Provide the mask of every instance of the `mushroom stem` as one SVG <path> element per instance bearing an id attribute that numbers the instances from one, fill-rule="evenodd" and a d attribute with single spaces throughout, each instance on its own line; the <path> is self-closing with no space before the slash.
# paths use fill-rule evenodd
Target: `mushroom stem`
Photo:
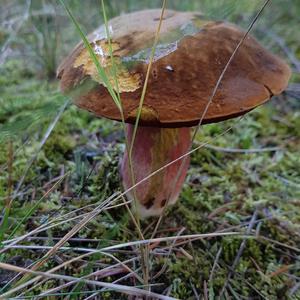
<path id="1" fill-rule="evenodd" d="M 135 142 L 131 156 L 132 163 L 135 182 L 138 182 L 158 169 L 188 152 L 191 144 L 190 133 L 190 128 L 168 128 L 146 127 L 139 127 L 135 138 Z M 144 182 L 138 185 L 135 190 L 137 200 L 136 207 L 141 217 L 146 217 L 160 214 L 166 204 L 174 204 L 178 197 L 185 179 L 189 164 L 190 158 L 186 157 L 184 164 L 181 168 L 182 160 L 180 160 L 167 167 Z M 121 172 L 123 183 L 125 190 L 132 186 L 132 182 L 127 150 L 121 164 Z M 131 143 L 134 125 L 127 124 L 127 132 L 128 142 Z M 126 196 L 133 200 L 133 193 L 128 192 Z"/>

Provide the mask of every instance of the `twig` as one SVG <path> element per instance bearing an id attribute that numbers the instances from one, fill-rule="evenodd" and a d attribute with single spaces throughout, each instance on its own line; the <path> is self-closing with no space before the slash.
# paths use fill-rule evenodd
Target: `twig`
<path id="1" fill-rule="evenodd" d="M 235 153 L 248 154 L 266 152 L 273 152 L 278 151 L 283 149 L 280 147 L 271 147 L 252 149 L 248 149 L 230 148 L 226 148 L 215 146 L 208 144 L 204 146 L 206 147 L 205 148 L 211 149 L 217 151 L 229 153 Z"/>
<path id="2" fill-rule="evenodd" d="M 244 236 L 244 234 L 237 232 L 215 232 L 213 233 L 199 234 L 195 234 L 179 236 L 173 236 L 157 238 L 141 240 L 130 242 L 109 246 L 99 249 L 88 248 L 80 247 L 82 248 L 76 247 L 68 247 L 60 246 L 59 249 L 62 250 L 68 250 L 81 252 L 104 253 L 117 250 L 117 249 L 135 246 L 138 246 L 144 244 L 159 243 L 164 242 L 175 241 L 179 239 L 186 240 L 193 240 L 193 241 L 201 239 L 208 238 L 228 236 Z M 53 251 L 54 249 L 58 250 L 58 245 L 51 246 L 27 245 L 14 245 L 10 246 L 4 246 L 5 249 L 36 249 Z"/>
<path id="3" fill-rule="evenodd" d="M 84 282 L 84 283 L 108 288 L 118 292 L 136 296 L 137 295 L 155 297 L 158 299 L 167 300 L 176 300 L 175 298 L 162 295 L 144 290 L 134 287 L 97 281 L 83 279 L 70 276 L 54 274 L 29 270 L 29 269 L 19 267 L 4 263 L 0 263 L 0 268 L 8 270 L 25 274 L 30 274 L 32 275 L 45 277 L 51 279 L 70 281 Z M 0 296 L 0 298 L 4 299 L 11 295 L 11 291 L 8 291 Z"/>
<path id="4" fill-rule="evenodd" d="M 106 271 L 114 269 L 121 265 L 123 265 L 133 261 L 137 259 L 135 256 L 134 258 L 126 260 L 127 261 L 120 262 L 114 265 L 108 267 L 101 270 L 98 270 L 89 274 L 85 276 L 81 277 L 81 279 L 86 279 L 90 278 L 94 276 L 99 278 L 99 275 L 102 273 L 105 273 Z M 45 291 L 39 295 L 40 297 L 44 296 L 44 297 L 50 294 L 58 291 L 62 289 L 75 284 L 79 282 L 77 280 L 75 281 L 71 281 L 62 285 L 56 287 L 49 290 Z M 132 276 L 132 274 L 136 275 L 135 272 L 128 272 L 130 273 L 125 276 L 129 275 Z M 101 278 L 106 276 L 104 276 L 100 277 Z M 36 287 L 36 283 L 35 286 L 33 287 Z M 115 283 L 117 282 L 112 282 Z"/>
<path id="5" fill-rule="evenodd" d="M 270 242 L 274 244 L 285 248 L 296 252 L 300 254 L 300 248 L 299 248 L 285 244 L 281 242 L 274 240 L 264 236 L 260 235 L 260 236 L 256 238 L 259 240 L 264 240 Z"/>
<path id="6" fill-rule="evenodd" d="M 289 296 L 292 297 L 300 288 L 300 282 L 299 282 L 295 284 L 291 289 L 289 293 Z"/>
<path id="7" fill-rule="evenodd" d="M 102 203 L 95 209 L 86 217 L 73 227 L 68 233 L 45 254 L 31 269 L 31 271 L 35 271 L 36 270 L 40 267 L 64 244 L 73 236 L 83 227 L 91 220 L 97 215 L 109 204 L 115 201 L 115 199 L 108 198 L 107 200 Z M 25 277 L 21 279 L 19 283 L 22 283 L 26 278 L 27 280 L 27 275 L 31 273 L 29 272 L 28 274 L 28 271 L 26 276 L 25 274 Z"/>
<path id="8" fill-rule="evenodd" d="M 213 278 L 215 270 L 218 264 L 219 259 L 222 252 L 222 247 L 220 247 L 216 255 L 213 266 L 210 273 L 209 279 L 208 283 L 209 281 L 209 285 L 213 284 L 212 283 Z"/>
<path id="9" fill-rule="evenodd" d="M 203 290 L 204 300 L 208 300 L 209 298 L 208 293 L 207 284 L 206 280 L 204 280 L 203 285 Z M 198 299 L 200 300 L 200 297 L 198 296 L 197 300 Z M 194 292 L 194 289 L 193 290 Z"/>
<path id="10" fill-rule="evenodd" d="M 90 253 L 85 253 L 77 257 L 71 259 L 51 269 L 46 272 L 48 273 L 52 273 L 61 269 L 62 268 L 66 267 L 72 263 L 83 259 L 84 258 L 94 254 L 93 252 L 88 252 Z M 35 287 L 41 284 L 41 282 L 37 283 L 35 283 L 36 282 L 43 278 L 40 276 L 38 276 L 17 287 L 12 290 L 9 290 L 13 293 L 14 293 L 27 287 L 32 285 L 34 283 L 36 284 L 33 286 Z M 26 289 L 27 292 L 31 290 L 31 287 L 30 289 Z M 128 261 L 124 261 L 125 264 Z M 135 257 L 134 259 L 136 259 Z"/>
<path id="11" fill-rule="evenodd" d="M 200 297 L 193 283 L 191 281 L 190 284 L 192 288 L 195 298 L 195 300 L 200 300 Z M 209 300 L 207 299 L 205 298 L 205 300 Z"/>
<path id="12" fill-rule="evenodd" d="M 128 277 L 132 277 L 132 274 L 126 274 L 126 275 L 120 278 L 119 278 L 112 282 L 112 283 L 116 284 L 114 283 L 118 283 L 124 280 L 125 279 L 130 278 Z M 103 288 L 102 287 L 101 292 L 107 290 L 107 288 Z M 140 271 L 141 269 L 142 268 L 138 268 L 137 270 L 136 268 L 136 272 Z M 148 286 L 153 286 L 152 284 Z"/>
<path id="13" fill-rule="evenodd" d="M 271 172 L 268 172 L 270 176 L 274 177 L 275 178 L 280 181 L 286 185 L 292 186 L 296 188 L 300 189 L 300 183 L 296 182 L 294 182 L 283 177 L 275 174 Z"/>

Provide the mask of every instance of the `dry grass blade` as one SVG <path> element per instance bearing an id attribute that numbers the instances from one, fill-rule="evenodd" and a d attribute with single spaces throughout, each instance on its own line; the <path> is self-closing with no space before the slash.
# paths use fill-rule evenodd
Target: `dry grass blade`
<path id="1" fill-rule="evenodd" d="M 166 0 L 163 0 L 161 14 L 159 19 L 159 23 L 155 34 L 153 46 L 152 47 L 146 74 L 141 96 L 140 99 L 135 122 L 131 142 L 129 146 L 123 118 L 122 121 L 125 135 L 127 152 L 132 186 L 134 186 L 136 182 L 134 168 L 132 160 L 132 153 L 139 122 L 146 93 L 148 82 L 153 61 L 156 49 L 163 20 L 163 18 L 166 6 Z M 141 250 L 141 261 L 145 283 L 147 286 L 149 279 L 149 264 L 148 260 L 149 256 L 149 249 L 141 247 L 140 252 Z M 140 217 L 136 208 L 136 204 L 138 200 L 136 195 L 136 191 L 134 187 L 133 191 L 134 205 L 136 219 L 130 210 L 130 215 L 138 231 L 140 238 L 144 239 L 142 231 L 140 227 Z"/>
<path id="2" fill-rule="evenodd" d="M 85 276 L 81 277 L 81 279 L 87 279 L 96 276 L 97 276 L 98 279 L 100 275 L 101 277 L 99 278 L 105 277 L 105 272 L 107 272 L 116 268 L 123 264 L 125 265 L 137 259 L 138 258 L 133 258 L 110 266 L 100 270 L 98 270 L 89 274 Z M 55 292 L 57 292 L 64 288 L 68 287 L 77 283 L 77 279 L 76 281 L 71 281 L 62 285 L 56 287 L 45 291 L 38 296 L 40 297 L 45 296 Z M 59 269 L 68 265 L 76 261 L 91 255 L 92 253 L 87 253 L 63 263 L 63 264 L 56 267 L 46 272 L 48 273 L 52 273 Z M 25 292 L 29 292 L 45 282 L 48 279 L 41 281 L 40 283 L 36 283 L 33 287 L 28 290 Z M 28 285 L 30 285 L 43 277 L 38 276 L 32 279 L 30 284 Z M 130 271 L 129 275 L 133 274 Z"/>
<path id="3" fill-rule="evenodd" d="M 136 120 L 134 126 L 131 143 L 129 151 L 131 157 L 131 153 L 132 153 L 136 135 L 138 128 L 138 126 L 145 97 L 147 89 L 148 82 L 154 58 L 157 45 L 163 20 L 164 13 L 166 8 L 166 0 L 163 0 L 162 8 L 158 26 L 155 35 L 154 41 L 151 52 L 148 65 L 144 83 L 142 92 L 137 112 Z"/>
<path id="4" fill-rule="evenodd" d="M 43 258 L 32 267 L 31 270 L 36 270 L 44 264 L 54 253 L 74 235 L 81 229 L 92 219 L 97 215 L 107 206 L 111 203 L 117 201 L 115 200 L 119 198 L 112 199 L 114 195 L 110 198 L 109 198 L 101 204 L 90 213 L 77 224 L 56 244 L 45 254 Z M 22 283 L 29 278 L 27 278 L 26 274 L 25 277 L 20 280 L 20 281 L 16 283 L 17 285 Z"/>
<path id="5" fill-rule="evenodd" d="M 210 286 L 211 283 L 212 285 L 212 282 L 215 270 L 217 268 L 218 262 L 222 252 L 222 247 L 220 247 L 216 255 L 212 268 L 210 274 L 208 282 Z"/>
<path id="6" fill-rule="evenodd" d="M 22 284 L 15 288 L 9 290 L 11 291 L 8 291 L 12 294 L 17 292 L 30 286 L 34 283 L 35 283 L 34 287 L 30 288 L 25 291 L 29 292 L 34 288 L 41 284 L 42 283 L 36 283 L 44 277 L 40 276 L 37 276 Z M 94 253 L 85 253 L 81 255 L 63 263 L 47 271 L 47 273 L 52 273 L 62 268 L 67 266 L 72 263 L 82 259 L 89 256 L 93 254 Z M 11 284 L 15 279 L 19 275 L 17 275 L 7 284 Z"/>
<path id="7" fill-rule="evenodd" d="M 242 236 L 244 235 L 238 232 L 213 232 L 215 233 L 199 234 L 183 235 L 179 237 L 177 235 L 175 236 L 167 237 L 155 238 L 138 241 L 129 242 L 107 247 L 101 249 L 102 252 L 114 250 L 121 248 L 135 246 L 143 244 L 147 244 L 165 242 L 172 241 L 180 239 L 201 239 L 217 237 L 230 236 Z"/>
<path id="8" fill-rule="evenodd" d="M 260 235 L 256 238 L 260 239 L 270 242 L 274 244 L 296 252 L 300 254 L 300 248 L 299 248 L 289 245 L 283 243 L 267 237 Z"/>
<path id="9" fill-rule="evenodd" d="M 252 29 L 258 19 L 267 5 L 270 1 L 271 0 L 266 0 L 264 4 L 263 5 L 250 24 L 247 30 L 242 38 L 237 45 L 223 69 L 223 70 L 218 79 L 218 80 L 215 85 L 213 91 L 201 116 L 194 132 L 191 140 L 191 144 L 193 144 L 205 116 L 214 98 L 227 71 L 231 63 L 235 57 L 238 51 L 242 45 Z M 174 188 L 175 187 L 182 172 L 187 156 L 184 156 L 186 157 L 182 160 L 176 176 L 174 179 L 173 184 L 172 182 Z M 165 205 L 163 210 L 158 220 L 152 235 L 152 238 L 156 233 L 164 215 L 167 205 Z M 168 199 L 170 199 L 172 195 L 169 195 Z"/>
<path id="10" fill-rule="evenodd" d="M 68 222 L 70 222 L 84 217 L 89 213 L 87 213 L 71 218 L 69 218 L 63 221 L 52 224 L 53 222 L 46 224 L 41 225 L 35 229 L 23 235 L 16 238 L 7 240 L 2 242 L 2 243 L 7 246 L 4 247 L 11 247 L 22 241 L 27 239 L 36 234 L 50 229 L 64 224 Z"/>
<path id="11" fill-rule="evenodd" d="M 35 204 L 26 214 L 22 219 L 15 227 L 11 233 L 9 237 L 10 238 L 15 234 L 20 227 L 24 221 L 26 221 L 29 217 L 43 200 L 59 185 L 68 174 L 67 172 L 63 177 L 62 177 L 46 192 Z M 1 250 L 0 253 L 3 253 L 3 250 Z M 17 242 L 13 242 L 12 244 L 16 243 Z"/>
<path id="12" fill-rule="evenodd" d="M 143 244 L 149 244 L 153 243 L 155 244 L 163 242 L 172 241 L 176 242 L 179 239 L 193 240 L 194 241 L 200 239 L 216 237 L 223 236 L 242 235 L 237 232 L 225 232 L 223 233 L 199 234 L 179 236 L 159 238 L 152 239 L 132 242 L 125 243 L 107 247 L 101 249 L 75 248 L 61 247 L 62 250 L 85 251 L 90 253 L 84 254 L 79 257 L 84 257 L 84 256 L 96 253 L 101 253 L 107 255 L 107 251 L 111 251 L 116 250 L 122 248 L 136 246 Z M 13 291 L 17 291 L 21 289 L 35 281 L 36 280 L 32 279 L 31 280 L 13 289 Z M 37 246 L 32 246 L 33 249 L 38 247 L 40 249 L 50 249 L 49 253 L 53 247 Z M 61 267 L 59 266 L 49 271 L 49 273 L 59 269 Z M 26 248 L 31 246 L 22 246 Z M 78 280 L 77 281 L 72 283 L 76 283 Z M 69 262 L 66 263 L 65 265 Z"/>
<path id="13" fill-rule="evenodd" d="M 95 52 L 89 42 L 87 38 L 83 32 L 79 24 L 76 20 L 71 11 L 68 7 L 65 2 L 65 0 L 60 0 L 60 2 L 68 14 L 81 38 L 84 45 L 88 52 L 90 57 L 98 72 L 100 77 L 103 81 L 104 84 L 107 88 L 115 104 L 121 113 L 122 113 L 122 107 L 112 85 L 111 84 L 104 69 L 100 63 Z"/>
<path id="14" fill-rule="evenodd" d="M 110 289 L 114 290 L 114 291 L 123 293 L 128 295 L 137 296 L 155 297 L 156 299 L 167 300 L 175 300 L 175 298 L 157 294 L 155 293 L 149 292 L 145 290 L 133 287 L 103 282 L 77 278 L 70 276 L 54 274 L 51 274 L 43 272 L 34 271 L 29 269 L 23 268 L 8 264 L 4 263 L 0 263 L 0 268 L 6 270 L 17 272 L 24 274 L 28 274 L 36 276 L 40 276 L 45 277 L 51 279 L 55 279 L 67 281 L 73 281 L 80 282 Z M 0 298 L 5 299 L 12 294 L 10 291 L 9 291 L 1 295 L 0 294 Z"/>
<path id="15" fill-rule="evenodd" d="M 89 252 L 89 249 L 78 249 L 63 247 L 60 249 L 65 250 L 71 250 L 75 251 L 88 252 L 76 257 L 71 259 L 47 271 L 47 273 L 52 273 L 66 267 L 74 262 L 81 260 L 94 254 L 99 254 L 99 251 L 92 249 Z M 26 287 L 30 286 L 34 283 L 35 283 L 33 287 L 29 289 L 26 290 L 26 292 L 30 292 L 30 291 L 43 283 L 43 281 L 39 283 L 36 283 L 42 279 L 41 275 L 36 277 L 26 282 L 11 290 L 9 291 L 13 293 L 14 293 L 26 288 Z M 100 276 L 98 275 L 102 273 L 109 269 L 111 269 L 120 265 L 124 264 L 124 265 L 128 263 L 138 259 L 139 258 L 135 257 L 122 262 L 121 262 L 90 274 L 86 276 L 84 276 L 84 278 L 88 278 L 95 275 Z M 41 246 L 38 248 L 33 247 L 32 249 L 51 249 L 51 247 L 43 247 Z M 77 281 L 75 282 L 69 282 L 68 286 L 77 283 Z M 12 280 L 8 283 L 10 284 L 14 281 L 17 276 Z M 106 255 L 106 252 L 102 254 Z M 21 248 L 22 250 L 22 246 L 19 246 Z"/>
<path id="16" fill-rule="evenodd" d="M 110 31 L 108 27 L 108 23 L 105 6 L 104 1 L 105 0 L 101 0 L 101 4 L 103 17 L 104 21 L 106 36 L 108 41 L 109 49 L 109 53 L 112 64 L 112 70 L 115 87 L 117 93 L 117 97 L 119 102 L 122 108 L 122 104 L 120 96 L 119 88 L 119 84 L 117 74 L 117 68 L 114 57 L 113 52 L 112 43 L 110 35 Z M 123 119 L 123 110 L 121 110 L 122 117 L 122 121 L 124 124 Z"/>
<path id="17" fill-rule="evenodd" d="M 127 151 L 128 158 L 130 169 L 130 174 L 132 182 L 135 183 L 135 179 L 133 169 L 132 158 L 130 150 L 131 146 L 129 145 L 128 138 L 126 132 L 126 127 L 124 115 L 122 107 L 122 103 L 120 95 L 118 78 L 117 75 L 117 68 L 113 54 L 112 43 L 111 39 L 110 34 L 104 1 L 105 0 L 101 0 L 101 4 L 104 21 L 105 29 L 109 47 L 109 51 L 112 64 L 112 70 L 115 86 L 121 109 L 120 111 L 122 124 L 122 128 L 124 133 L 125 139 L 125 144 Z M 144 239 L 139 220 L 139 216 L 135 217 L 127 204 L 125 200 L 122 195 L 122 199 L 125 204 L 128 211 L 137 231 L 140 238 Z M 141 262 L 145 265 L 143 272 L 144 272 L 144 276 L 148 277 L 148 270 L 145 263 Z M 133 192 L 134 207 L 137 200 L 135 189 Z M 148 282 L 147 278 L 145 281 Z M 143 249 L 140 250 L 143 252 Z"/>
<path id="18" fill-rule="evenodd" d="M 113 255 L 108 253 L 102 252 L 100 252 L 100 253 L 110 257 L 114 260 L 121 266 L 129 273 L 133 275 L 140 283 L 143 283 L 143 278 L 142 278 L 135 272 L 129 267 L 124 263 L 117 258 Z"/>
<path id="19" fill-rule="evenodd" d="M 13 239 L 5 240 L 7 241 L 2 241 L 2 244 L 6 246 L 2 247 L 8 249 L 14 247 L 18 243 L 22 241 L 27 239 L 31 239 L 30 237 L 37 234 L 48 230 L 65 224 L 85 217 L 89 214 L 88 212 L 83 214 L 72 217 L 70 216 L 86 208 L 95 206 L 98 204 L 93 204 L 82 207 L 64 215 L 62 215 L 48 223 L 40 225 L 40 226 L 24 235 L 18 237 Z M 104 211 L 125 205 L 127 205 L 132 201 L 126 201 L 128 202 L 118 204 L 103 208 L 103 212 Z M 114 197 L 120 193 L 118 192 L 112 195 L 112 197 Z M 58 220 L 63 219 L 63 222 Z M 57 221 L 57 223 L 54 222 Z"/>
<path id="20" fill-rule="evenodd" d="M 112 246 L 108 246 L 100 249 L 87 248 L 77 247 L 64 247 L 60 246 L 59 249 L 61 250 L 70 250 L 79 252 L 98 253 L 106 254 L 108 252 L 112 252 L 122 248 L 137 246 L 144 244 L 154 244 L 158 243 L 165 242 L 180 240 L 194 241 L 201 239 L 218 237 L 229 236 L 236 236 L 245 237 L 245 235 L 245 234 L 238 232 L 228 231 L 230 232 L 218 232 L 203 234 L 196 234 L 177 236 L 179 235 L 173 236 L 165 237 L 134 241 L 125 243 L 117 244 Z M 52 247 L 50 246 L 26 245 L 19 245 L 15 246 L 11 246 L 12 249 L 22 249 L 45 250 L 49 250 L 49 252 L 54 249 L 57 251 L 58 249 L 56 245 Z M 174 246 L 177 246 L 186 243 L 181 241 Z M 252 237 L 250 235 L 246 237 Z"/>
<path id="21" fill-rule="evenodd" d="M 283 149 L 280 147 L 270 147 L 255 149 L 248 149 L 230 148 L 226 148 L 210 145 L 208 144 L 204 147 L 215 151 L 218 151 L 228 153 L 234 153 L 249 154 L 265 152 L 275 152 Z"/>

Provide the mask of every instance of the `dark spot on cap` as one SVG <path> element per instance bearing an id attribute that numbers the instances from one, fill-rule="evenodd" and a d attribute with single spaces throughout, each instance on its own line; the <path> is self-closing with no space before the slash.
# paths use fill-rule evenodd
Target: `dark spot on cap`
<path id="1" fill-rule="evenodd" d="M 175 14 L 171 11 L 165 11 L 164 16 L 163 14 L 162 20 L 166 20 L 173 17 L 174 15 Z M 160 21 L 161 16 L 159 15 L 158 17 L 154 17 L 153 20 L 154 21 Z"/>
<path id="2" fill-rule="evenodd" d="M 154 79 L 157 79 L 158 75 L 157 69 L 155 68 L 153 68 L 152 73 Z"/>
<path id="3" fill-rule="evenodd" d="M 153 206 L 155 199 L 156 198 L 152 197 L 148 199 L 144 205 L 146 208 L 147 209 L 149 209 Z"/>
<path id="4" fill-rule="evenodd" d="M 167 199 L 163 199 L 161 202 L 161 208 L 162 208 L 166 205 Z"/>

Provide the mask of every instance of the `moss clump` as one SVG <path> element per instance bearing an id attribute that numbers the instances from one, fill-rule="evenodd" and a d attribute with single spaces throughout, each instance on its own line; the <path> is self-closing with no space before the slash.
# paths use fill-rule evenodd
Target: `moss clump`
<path id="1" fill-rule="evenodd" d="M 94 182 L 93 187 L 93 193 L 97 193 L 98 199 L 103 199 L 108 197 L 114 193 L 121 190 L 120 182 L 119 167 L 119 163 L 122 156 L 122 152 L 123 148 L 118 145 L 114 145 L 107 150 L 101 157 L 101 161 L 97 169 L 97 175 L 93 179 Z"/>

